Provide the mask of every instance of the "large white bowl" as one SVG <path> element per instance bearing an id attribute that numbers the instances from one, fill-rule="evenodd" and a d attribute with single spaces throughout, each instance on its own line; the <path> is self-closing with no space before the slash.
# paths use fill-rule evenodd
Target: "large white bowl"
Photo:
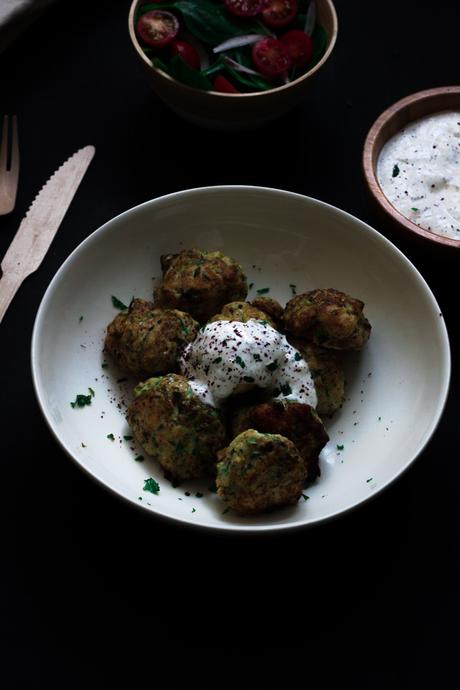
<path id="1" fill-rule="evenodd" d="M 235 531 L 270 531 L 310 525 L 338 516 L 374 496 L 404 472 L 423 449 L 436 428 L 446 400 L 450 375 L 450 352 L 446 329 L 438 306 L 426 282 L 403 254 L 375 230 L 343 211 L 313 199 L 283 191 L 253 187 L 231 186 L 204 188 L 175 193 L 142 204 L 113 219 L 89 236 L 66 260 L 47 289 L 36 318 L 32 342 L 32 372 L 38 400 L 47 422 L 63 448 L 84 470 L 116 494 L 151 513 L 196 526 Z M 135 381 L 116 383 L 122 375 L 110 365 L 102 369 L 104 328 L 116 313 L 111 301 L 112 294 L 127 303 L 134 296 L 151 298 L 153 277 L 160 276 L 159 255 L 194 246 L 220 250 L 240 261 L 255 289 L 270 287 L 270 294 L 284 303 L 292 296 L 290 285 L 297 285 L 297 292 L 317 287 L 335 287 L 363 300 L 374 330 L 364 351 L 350 355 L 347 370 L 347 398 L 343 407 L 326 425 L 331 439 L 321 456 L 321 478 L 304 492 L 310 497 L 294 507 L 250 518 L 238 517 L 224 510 L 223 502 L 208 489 L 209 482 L 190 482 L 174 489 L 153 460 L 134 461 L 139 451 L 122 437 L 130 433 L 123 413 Z M 96 392 L 90 406 L 73 409 L 70 404 L 78 393 L 87 393 L 90 387 Z M 156 496 L 143 490 L 145 478 L 154 477 L 162 487 Z"/>

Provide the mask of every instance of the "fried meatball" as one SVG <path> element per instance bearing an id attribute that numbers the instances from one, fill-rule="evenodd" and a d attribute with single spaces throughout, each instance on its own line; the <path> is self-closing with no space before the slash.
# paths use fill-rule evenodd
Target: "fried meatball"
<path id="1" fill-rule="evenodd" d="M 343 405 L 345 397 L 345 375 L 341 353 L 336 350 L 329 350 L 296 338 L 290 338 L 290 342 L 302 355 L 309 367 L 314 382 L 317 395 L 317 403 L 316 410 L 320 416 L 330 416 Z"/>
<path id="2" fill-rule="evenodd" d="M 301 455 L 306 465 L 308 482 L 311 482 L 319 476 L 319 453 L 329 440 L 328 435 L 320 418 L 313 408 L 308 405 L 286 400 L 273 400 L 237 410 L 232 421 L 232 431 L 235 436 L 247 429 L 255 429 L 260 432 L 275 434 L 281 434 L 292 441 Z"/>
<path id="3" fill-rule="evenodd" d="M 190 315 L 178 310 L 156 309 L 151 302 L 135 298 L 131 303 L 128 311 L 119 313 L 108 326 L 105 341 L 105 350 L 124 372 L 140 378 L 155 374 L 163 374 L 178 370 L 178 359 L 184 347 L 196 337 L 199 325 Z"/>
<path id="4" fill-rule="evenodd" d="M 252 319 L 260 320 L 266 322 L 271 326 L 275 328 L 275 324 L 269 316 L 268 314 L 258 309 L 247 302 L 236 301 L 227 304 L 222 308 L 221 312 L 213 316 L 210 320 L 210 322 L 221 321 L 237 321 L 245 323 Z"/>
<path id="5" fill-rule="evenodd" d="M 280 331 L 280 327 L 282 320 L 284 310 L 280 303 L 274 299 L 270 297 L 258 296 L 250 302 L 252 306 L 260 310 L 270 317 L 274 323 L 276 328 Z"/>
<path id="6" fill-rule="evenodd" d="M 242 269 L 233 259 L 217 251 L 213 252 L 208 252 L 196 249 L 182 250 L 179 254 L 162 255 L 161 260 L 163 275 L 162 281 L 155 290 L 154 295 L 155 304 L 164 307 L 181 309 L 189 313 L 200 322 L 205 322 L 220 310 L 223 305 L 234 300 L 245 299 L 247 294 L 247 281 Z"/>
<path id="7" fill-rule="evenodd" d="M 184 377 L 173 373 L 163 377 L 150 378 L 135 389 L 135 398 L 128 411 L 127 418 L 135 438 L 147 454 L 157 460 L 164 470 L 167 477 L 175 481 L 212 475 L 215 471 L 218 450 L 224 448 L 226 441 L 226 432 L 219 413 L 216 409 L 204 403 L 195 395 Z"/>
<path id="8" fill-rule="evenodd" d="M 289 439 L 277 434 L 264 434 L 250 428 L 236 437 L 227 448 L 219 452 L 216 483 L 218 495 L 238 514 L 247 515 L 259 513 L 281 507 L 295 504 L 300 498 L 307 474 L 305 464 L 295 445 Z"/>
<path id="9" fill-rule="evenodd" d="M 331 289 L 316 289 L 304 294 L 296 295 L 287 303 L 284 314 L 284 324 L 288 333 L 306 339 L 326 348 L 345 350 L 360 350 L 369 338 L 371 327 L 363 312 L 364 303 L 340 291 Z"/>

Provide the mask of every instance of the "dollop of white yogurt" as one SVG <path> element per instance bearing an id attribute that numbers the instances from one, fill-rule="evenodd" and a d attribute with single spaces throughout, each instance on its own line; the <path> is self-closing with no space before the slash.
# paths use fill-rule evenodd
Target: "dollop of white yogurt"
<path id="1" fill-rule="evenodd" d="M 460 112 L 442 111 L 415 121 L 396 133 L 383 147 L 377 163 L 377 177 L 383 192 L 390 202 L 400 213 L 420 227 L 439 235 L 460 240 Z"/>
<path id="2" fill-rule="evenodd" d="M 192 389 L 203 401 L 218 408 L 224 399 L 235 393 L 241 393 L 256 387 L 267 389 L 276 399 L 285 399 L 307 404 L 315 408 L 317 404 L 317 397 L 312 377 L 308 365 L 298 351 L 288 343 L 285 337 L 264 321 L 252 319 L 245 323 L 234 321 L 218 321 L 208 324 L 200 330 L 195 340 L 186 347 L 180 361 L 181 372 L 187 378 Z"/>

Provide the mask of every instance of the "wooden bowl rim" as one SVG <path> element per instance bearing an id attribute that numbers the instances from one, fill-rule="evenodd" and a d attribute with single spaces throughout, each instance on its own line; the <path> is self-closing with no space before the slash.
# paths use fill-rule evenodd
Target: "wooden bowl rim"
<path id="1" fill-rule="evenodd" d="M 408 219 L 391 204 L 380 187 L 372 160 L 377 160 L 380 149 L 375 156 L 375 142 L 383 129 L 390 121 L 415 102 L 424 102 L 434 101 L 450 94 L 455 94 L 459 96 L 459 108 L 460 106 L 460 86 L 446 86 L 422 90 L 404 97 L 390 106 L 377 118 L 367 134 L 363 150 L 362 163 L 365 180 L 370 192 L 381 208 L 386 213 L 397 223 L 412 233 L 439 245 L 460 249 L 460 240 L 453 239 L 433 233 L 420 227 Z M 443 110 L 442 106 L 439 111 Z"/>
<path id="2" fill-rule="evenodd" d="M 332 0 L 324 0 L 329 7 L 332 15 L 332 22 L 333 26 L 329 44 L 321 60 L 310 70 L 293 81 L 266 91 L 245 93 L 224 93 L 216 91 L 204 91 L 195 87 L 191 87 L 176 80 L 160 69 L 153 67 L 151 63 L 143 51 L 137 39 L 134 28 L 134 16 L 137 5 L 144 0 L 133 0 L 130 9 L 128 17 L 128 28 L 131 41 L 137 53 L 146 66 L 158 74 L 163 78 L 187 92 L 204 94 L 213 96 L 217 96 L 224 99 L 235 98 L 253 98 L 260 97 L 287 90 L 294 85 L 297 85 L 313 75 L 321 68 L 330 56 L 335 45 L 338 33 L 338 20 L 336 11 Z"/>

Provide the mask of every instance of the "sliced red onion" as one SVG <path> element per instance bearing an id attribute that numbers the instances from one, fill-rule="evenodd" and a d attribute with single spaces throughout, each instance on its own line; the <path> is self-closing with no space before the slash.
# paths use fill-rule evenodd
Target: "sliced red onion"
<path id="1" fill-rule="evenodd" d="M 184 39 L 187 42 L 195 49 L 198 54 L 200 61 L 200 69 L 202 70 L 206 69 L 210 66 L 210 62 L 208 53 L 206 49 L 202 43 L 194 36 L 190 33 L 182 30 L 181 35 Z"/>
<path id="2" fill-rule="evenodd" d="M 260 40 L 266 37 L 265 35 L 261 34 L 249 34 L 245 35 L 237 36 L 228 39 L 214 48 L 213 51 L 214 53 L 218 53 L 235 48 L 241 47 L 255 43 Z"/>
<path id="3" fill-rule="evenodd" d="M 227 56 L 223 56 L 223 61 L 231 67 L 236 71 L 255 76 L 265 79 L 266 77 L 260 73 L 244 66 Z"/>
<path id="4" fill-rule="evenodd" d="M 317 12 L 316 7 L 314 0 L 311 0 L 306 15 L 306 19 L 304 28 L 304 32 L 311 37 L 313 33 L 316 23 Z"/>

